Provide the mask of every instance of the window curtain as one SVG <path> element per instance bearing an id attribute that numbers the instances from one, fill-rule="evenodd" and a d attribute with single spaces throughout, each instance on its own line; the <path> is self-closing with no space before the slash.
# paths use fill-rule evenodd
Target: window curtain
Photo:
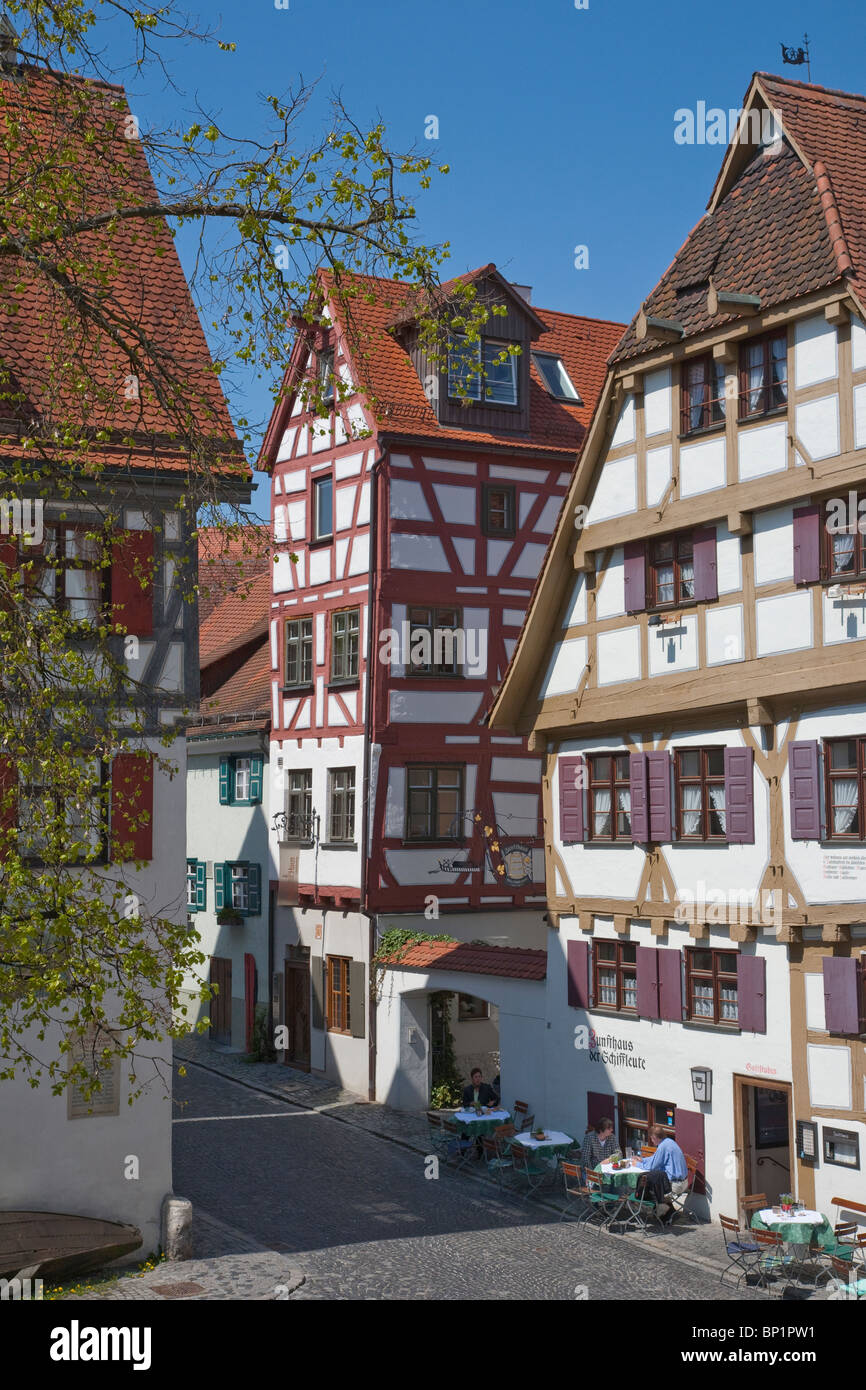
<path id="1" fill-rule="evenodd" d="M 726 830 L 725 801 L 725 790 L 723 786 L 714 786 L 709 788 L 710 806 L 715 813 L 720 823 L 720 829 L 724 834 Z"/>
<path id="2" fill-rule="evenodd" d="M 855 819 L 857 812 L 857 784 L 854 778 L 833 780 L 833 802 L 834 832 L 839 833 L 847 833 Z"/>
<path id="3" fill-rule="evenodd" d="M 593 793 L 593 806 L 594 816 L 593 833 L 598 836 L 610 833 L 611 794 L 609 790 L 598 790 Z"/>
<path id="4" fill-rule="evenodd" d="M 700 833 L 701 811 L 701 787 L 696 785 L 685 785 L 682 789 L 683 836 L 695 836 Z"/>

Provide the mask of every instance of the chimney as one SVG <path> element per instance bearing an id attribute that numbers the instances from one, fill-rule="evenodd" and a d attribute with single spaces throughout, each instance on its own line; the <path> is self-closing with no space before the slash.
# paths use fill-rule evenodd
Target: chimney
<path id="1" fill-rule="evenodd" d="M 531 304 L 531 300 L 532 286 L 519 284 L 512 282 L 511 287 L 529 304 Z"/>

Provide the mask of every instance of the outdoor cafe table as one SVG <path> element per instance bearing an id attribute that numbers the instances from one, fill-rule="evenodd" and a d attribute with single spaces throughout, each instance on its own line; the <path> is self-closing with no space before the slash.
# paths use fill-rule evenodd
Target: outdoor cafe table
<path id="1" fill-rule="evenodd" d="M 549 1130 L 544 1132 L 546 1137 L 542 1140 L 534 1138 L 530 1133 L 522 1133 L 513 1137 L 512 1143 L 517 1142 L 529 1149 L 543 1151 L 543 1157 L 565 1155 L 575 1142 L 573 1138 L 562 1132 Z"/>
<path id="2" fill-rule="evenodd" d="M 635 1162 L 630 1163 L 624 1168 L 614 1169 L 609 1161 L 605 1161 L 596 1166 L 595 1171 L 604 1177 L 606 1187 L 613 1183 L 623 1193 L 636 1191 L 638 1178 L 646 1171 Z"/>
<path id="3" fill-rule="evenodd" d="M 478 1137 L 490 1134 L 500 1126 L 506 1123 L 511 1119 L 510 1112 L 501 1108 L 478 1116 L 474 1110 L 460 1109 L 453 1113 L 453 1121 L 460 1127 L 462 1132 L 466 1132 L 472 1137 Z"/>
<path id="4" fill-rule="evenodd" d="M 790 1246 L 807 1248 L 810 1244 L 813 1234 L 817 1237 L 817 1243 L 823 1248 L 835 1248 L 835 1237 L 833 1229 L 828 1220 L 822 1213 L 811 1209 L 795 1213 L 775 1213 L 771 1207 L 754 1214 L 751 1224 L 753 1229 L 770 1230 L 781 1235 L 785 1243 Z"/>

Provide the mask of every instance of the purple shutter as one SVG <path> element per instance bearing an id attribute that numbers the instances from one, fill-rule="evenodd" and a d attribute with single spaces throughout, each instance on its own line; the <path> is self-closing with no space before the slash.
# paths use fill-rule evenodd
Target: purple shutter
<path id="1" fill-rule="evenodd" d="M 715 526 L 694 531 L 693 536 L 694 594 L 695 600 L 712 601 L 718 598 L 717 575 L 716 534 Z"/>
<path id="2" fill-rule="evenodd" d="M 653 751 L 646 754 L 647 762 L 649 812 L 649 840 L 657 842 L 670 842 L 672 838 L 671 755 L 665 751 Z"/>
<path id="3" fill-rule="evenodd" d="M 740 952 L 737 956 L 737 964 L 738 996 L 737 1001 L 739 1026 L 742 1031 L 766 1033 L 766 963 L 765 958 Z"/>
<path id="4" fill-rule="evenodd" d="M 630 800 L 630 820 L 632 841 L 644 843 L 649 840 L 648 796 L 647 791 L 647 762 L 646 753 L 629 754 Z"/>
<path id="5" fill-rule="evenodd" d="M 625 608 L 627 613 L 643 611 L 646 607 L 646 550 L 644 541 L 631 541 L 624 545 L 624 578 Z"/>
<path id="6" fill-rule="evenodd" d="M 705 1156 L 704 1115 L 699 1112 L 691 1112 L 677 1107 L 675 1114 L 675 1140 L 685 1155 L 696 1160 L 697 1172 L 694 1189 L 695 1193 L 705 1193 Z"/>
<path id="7" fill-rule="evenodd" d="M 817 504 L 795 508 L 793 512 L 794 580 L 796 584 L 816 582 L 820 576 L 820 510 Z"/>
<path id="8" fill-rule="evenodd" d="M 567 1006 L 587 1009 L 589 1006 L 589 946 L 587 942 L 570 939 L 567 943 Z"/>
<path id="9" fill-rule="evenodd" d="M 726 837 L 729 843 L 754 843 L 753 749 L 749 747 L 739 748 L 726 748 L 724 756 L 725 780 Z"/>
<path id="10" fill-rule="evenodd" d="M 835 957 L 823 957 L 823 973 L 825 1012 L 825 1024 L 828 1032 L 850 1035 L 857 1035 L 859 1031 L 858 984 L 858 962 L 855 958 Z"/>
<path id="11" fill-rule="evenodd" d="M 582 756 L 560 758 L 558 763 L 559 783 L 560 835 L 563 843 L 577 841 L 582 843 L 584 836 L 584 798 L 585 764 Z"/>
<path id="12" fill-rule="evenodd" d="M 820 793 L 818 749 L 818 741 L 795 741 L 790 744 L 788 759 L 791 835 L 794 840 L 821 840 Z"/>
<path id="13" fill-rule="evenodd" d="M 682 1023 L 682 960 L 680 951 L 672 948 L 663 948 L 658 951 L 659 999 L 661 1020 Z"/>
<path id="14" fill-rule="evenodd" d="M 598 1121 L 604 1118 L 616 1119 L 616 1099 L 614 1095 L 587 1091 L 587 1126 L 592 1129 Z"/>
<path id="15" fill-rule="evenodd" d="M 637 1012 L 640 1017 L 655 1019 L 660 1018 L 658 969 L 657 962 L 660 952 L 656 949 L 651 947 L 637 946 L 636 950 L 637 968 L 636 972 L 637 984 Z"/>

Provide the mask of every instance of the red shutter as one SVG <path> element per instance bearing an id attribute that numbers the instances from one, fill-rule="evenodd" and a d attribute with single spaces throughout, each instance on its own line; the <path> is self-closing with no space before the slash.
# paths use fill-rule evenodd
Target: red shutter
<path id="1" fill-rule="evenodd" d="M 582 842 L 584 835 L 584 800 L 585 760 L 581 755 L 576 757 L 562 757 L 558 761 L 560 822 L 560 837 L 563 843 L 570 842 Z"/>
<path id="2" fill-rule="evenodd" d="M 111 598 L 112 624 L 119 624 L 129 633 L 141 637 L 153 636 L 153 575 L 154 537 L 151 531 L 124 531 L 115 539 L 112 550 L 111 581 Z"/>
<path id="3" fill-rule="evenodd" d="M 592 1129 L 601 1118 L 608 1118 L 615 1122 L 616 1118 L 616 1095 L 587 1091 L 587 1126 Z"/>
<path id="4" fill-rule="evenodd" d="M 671 764 L 670 754 L 665 751 L 652 751 L 647 754 L 649 814 L 649 840 L 657 842 L 670 842 L 672 838 L 672 813 L 671 780 L 670 776 Z"/>
<path id="5" fill-rule="evenodd" d="M 737 967 L 738 987 L 737 991 L 738 1021 L 741 1030 L 766 1034 L 766 963 L 765 958 L 740 952 L 737 956 Z"/>
<path id="6" fill-rule="evenodd" d="M 830 1033 L 856 1036 L 859 1032 L 859 983 L 858 960 L 848 957 L 824 957 L 822 962 L 825 1008 L 825 1026 Z"/>
<path id="7" fill-rule="evenodd" d="M 647 765 L 646 754 L 638 753 L 629 755 L 630 799 L 630 814 L 631 836 L 633 842 L 646 843 L 649 839 L 648 796 L 647 789 Z"/>
<path id="8" fill-rule="evenodd" d="M 655 1019 L 660 1018 L 658 970 L 657 960 L 660 953 L 657 949 L 638 945 L 636 949 L 636 974 L 637 1014 L 641 1017 Z"/>
<path id="9" fill-rule="evenodd" d="M 589 1008 L 589 947 L 588 942 L 573 940 L 567 942 L 567 1006 L 585 1009 Z"/>
<path id="10" fill-rule="evenodd" d="M 718 598 L 717 576 L 716 533 L 715 526 L 694 531 L 693 538 L 694 598 L 700 601 L 712 601 Z"/>
<path id="11" fill-rule="evenodd" d="M 682 1023 L 682 956 L 680 951 L 672 948 L 661 948 L 658 952 L 659 1002 L 661 1020 Z"/>
<path id="12" fill-rule="evenodd" d="M 111 818 L 112 859 L 118 862 L 137 860 L 150 861 L 153 857 L 153 756 L 150 752 L 119 753 L 112 764 Z"/>
<path id="13" fill-rule="evenodd" d="M 795 741 L 789 745 L 788 759 L 791 835 L 794 840 L 821 840 L 820 793 L 818 747 L 817 741 Z"/>
<path id="14" fill-rule="evenodd" d="M 754 843 L 754 818 L 753 775 L 754 753 L 752 747 L 726 748 L 724 755 L 725 782 L 726 838 L 729 843 Z"/>
<path id="15" fill-rule="evenodd" d="M 696 1193 L 705 1193 L 705 1156 L 704 1115 L 699 1112 L 690 1112 L 677 1107 L 675 1115 L 675 1140 L 684 1154 L 697 1160 L 697 1175 L 694 1189 Z"/>
<path id="16" fill-rule="evenodd" d="M 816 505 L 795 508 L 793 512 L 794 582 L 798 584 L 817 582 L 820 576 L 820 508 Z"/>
<path id="17" fill-rule="evenodd" d="M 645 544 L 642 540 L 625 543 L 624 550 L 624 576 L 625 608 L 628 613 L 642 611 L 646 608 L 646 555 Z"/>
<path id="18" fill-rule="evenodd" d="M 16 765 L 13 759 L 7 755 L 0 755 L 0 858 L 7 850 L 7 833 L 17 825 L 18 798 L 18 777 Z"/>

